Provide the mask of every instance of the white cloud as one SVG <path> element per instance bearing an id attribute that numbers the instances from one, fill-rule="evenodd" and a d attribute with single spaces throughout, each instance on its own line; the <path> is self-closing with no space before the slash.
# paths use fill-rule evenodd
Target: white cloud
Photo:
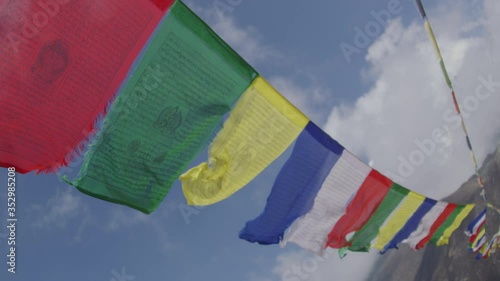
<path id="1" fill-rule="evenodd" d="M 123 229 L 136 227 L 140 225 L 144 225 L 153 229 L 157 236 L 158 242 L 164 252 L 167 252 L 176 247 L 169 239 L 169 235 L 166 229 L 166 222 L 168 217 L 177 210 L 176 205 L 172 202 L 164 202 L 160 208 L 152 214 L 147 215 L 133 209 L 127 208 L 110 208 L 109 217 L 107 223 L 105 223 L 105 230 L 108 231 L 115 232 L 122 231 Z"/>
<path id="2" fill-rule="evenodd" d="M 148 224 L 152 219 L 147 215 L 131 209 L 130 210 L 121 208 L 113 208 L 110 212 L 110 218 L 106 225 L 106 230 L 111 231 L 116 231 L 122 228 L 133 226 L 139 224 Z"/>
<path id="3" fill-rule="evenodd" d="M 54 197 L 49 198 L 45 206 L 37 206 L 33 210 L 40 214 L 40 218 L 36 220 L 35 227 L 49 227 L 56 225 L 62 228 L 66 227 L 67 223 L 71 220 L 81 215 L 87 208 L 84 206 L 79 197 L 74 195 L 71 189 L 66 189 L 62 191 L 58 189 Z"/>
<path id="4" fill-rule="evenodd" d="M 302 280 L 315 281 L 333 280 L 344 281 L 364 281 L 368 276 L 369 271 L 364 268 L 367 263 L 370 264 L 374 258 L 373 253 L 350 253 L 344 259 L 340 259 L 336 250 L 328 249 L 322 257 L 302 250 L 294 250 L 278 256 L 276 265 L 273 270 L 273 274 L 279 277 L 281 281 L 304 281 Z"/>
<path id="5" fill-rule="evenodd" d="M 74 242 L 81 242 L 83 232 L 87 226 L 93 222 L 93 219 L 87 205 L 82 202 L 79 196 L 74 194 L 75 192 L 71 189 L 66 189 L 62 190 L 58 188 L 55 195 L 47 200 L 45 206 L 37 205 L 32 206 L 28 211 L 38 218 L 34 219 L 33 227 L 41 229 L 53 229 L 55 225 L 59 229 L 65 229 L 70 222 L 74 221 L 80 221 L 73 239 Z"/>

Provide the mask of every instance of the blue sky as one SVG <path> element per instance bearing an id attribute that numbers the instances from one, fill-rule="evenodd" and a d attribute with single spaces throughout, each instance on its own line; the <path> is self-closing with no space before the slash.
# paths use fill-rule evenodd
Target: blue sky
<path id="1" fill-rule="evenodd" d="M 222 13 L 216 11 L 213 1 L 192 0 L 187 3 L 284 95 L 347 148 L 384 173 L 391 175 L 405 185 L 430 197 L 439 198 L 453 192 L 473 171 L 462 133 L 446 113 L 451 107 L 449 94 L 422 26 L 422 22 L 413 1 L 402 0 L 350 1 L 266 1 L 262 0 L 218 1 L 232 7 Z M 287 152 L 242 190 L 223 202 L 201 209 L 186 206 L 179 182 L 175 183 L 162 205 L 152 215 L 144 215 L 132 209 L 98 200 L 80 193 L 53 175 L 17 175 L 18 226 L 17 231 L 17 274 L 7 273 L 6 241 L 0 237 L 0 280 L 146 281 L 163 280 L 234 280 L 257 281 L 280 280 L 364 280 L 376 254 L 351 255 L 342 261 L 333 254 L 303 277 L 285 274 L 296 266 L 302 268 L 314 256 L 292 245 L 282 249 L 278 246 L 260 246 L 238 239 L 238 233 L 247 221 L 261 213 L 275 176 L 291 151 Z M 500 61 L 500 38 L 495 31 L 500 22 L 496 17 L 500 12 L 500 5 L 493 0 L 475 1 L 424 1 L 457 91 L 468 115 L 466 121 L 480 161 L 498 145 L 500 130 L 499 118 L 500 88 L 492 87 L 489 96 L 475 105 L 473 95 L 482 78 L 500 81 L 500 75 L 495 73 Z M 355 27 L 363 29 L 375 19 L 371 12 L 387 11 L 390 2 L 399 2 L 402 10 L 393 16 L 391 22 L 369 37 L 369 44 L 347 60 L 340 48 L 341 42 L 355 46 Z M 431 153 L 408 175 L 398 170 L 402 162 L 419 149 L 418 143 L 431 137 L 435 128 L 444 128 Z M 79 162 L 64 170 L 65 174 L 76 174 Z M 0 208 L 6 209 L 6 191 L 0 194 Z M 192 166 L 206 160 L 205 152 L 193 162 Z M 4 182 L 8 170 L 2 168 L 0 179 Z M 6 216 L 2 209 L 0 219 L 5 222 Z M 124 273 L 131 278 L 119 277 Z"/>

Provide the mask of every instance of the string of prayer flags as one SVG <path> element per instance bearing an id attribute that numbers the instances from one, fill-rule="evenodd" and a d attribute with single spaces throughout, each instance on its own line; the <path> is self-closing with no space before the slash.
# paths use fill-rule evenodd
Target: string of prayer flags
<path id="1" fill-rule="evenodd" d="M 436 54 L 439 61 L 440 67 L 448 87 L 450 88 L 455 110 L 457 114 L 461 120 L 461 125 L 465 135 L 466 139 L 466 143 L 470 151 L 471 157 L 474 163 L 475 171 L 478 181 L 479 187 L 484 187 L 484 183 L 482 178 L 479 172 L 479 168 L 476 156 L 466 127 L 465 122 L 458 103 L 454 88 L 451 81 L 448 73 L 438 44 L 432 28 L 429 21 L 423 6 L 421 0 L 416 0 L 417 7 L 425 23 L 425 28 Z M 486 194 L 483 188 L 481 194 L 488 207 L 489 207 L 498 211 L 498 209 L 489 203 L 486 197 Z M 480 242 L 479 240 L 474 242 Z"/>
<path id="2" fill-rule="evenodd" d="M 483 230 L 485 231 L 486 218 L 486 214 L 488 209 L 489 208 L 500 214 L 500 210 L 495 206 L 487 201 L 485 210 L 473 221 L 470 224 L 466 233 L 470 238 L 469 250 L 474 251 L 478 244 L 482 244 L 481 250 L 475 259 L 484 259 L 489 258 L 491 254 L 496 252 L 496 250 L 500 245 L 500 228 L 487 245 L 485 244 L 486 237 L 484 237 L 484 241 L 477 242 L 476 240 Z M 487 200 L 486 199 L 485 195 L 486 194 L 482 193 L 483 199 Z"/>
<path id="3" fill-rule="evenodd" d="M 500 231 L 493 236 L 492 240 L 492 245 L 491 247 L 490 254 L 493 253 L 495 253 L 497 248 L 500 246 Z"/>
<path id="4" fill-rule="evenodd" d="M 473 252 L 477 252 L 486 242 L 486 231 L 484 225 L 480 230 L 478 234 L 475 238 L 470 245 L 470 250 Z"/>
<path id="5" fill-rule="evenodd" d="M 423 6 L 421 0 L 416 0 L 417 7 L 425 23 L 424 24 L 429 38 L 432 44 L 437 57 L 439 61 L 440 67 L 448 87 L 451 91 L 451 95 L 454 103 L 455 110 L 457 114 L 461 120 L 461 125 L 466 137 L 466 142 L 470 152 L 475 168 L 475 172 L 477 176 L 479 185 L 483 187 L 483 182 L 481 177 L 479 173 L 479 168 L 476 156 L 471 143 L 465 123 L 464 119 L 462 115 L 455 93 L 453 86 L 448 73 L 438 44 L 432 28 Z"/>
<path id="6" fill-rule="evenodd" d="M 50 1 L 0 1 L 0 53 L 3 62 L 0 68 L 0 96 L 2 103 L 0 110 L 0 126 L 3 132 L 0 142 L 0 167 L 16 167 L 16 171 L 23 173 L 34 171 L 54 172 L 57 168 L 68 164 L 83 148 L 84 142 L 93 135 L 94 124 L 100 116 L 105 114 L 106 108 L 125 77 L 130 66 L 167 10 L 174 1 L 170 0 L 161 1 L 127 0 L 93 0 L 83 1 L 54 0 Z"/>
<path id="7" fill-rule="evenodd" d="M 481 260 L 481 259 L 485 259 L 489 257 L 490 257 L 492 248 L 494 241 L 494 239 L 492 239 L 492 240 L 483 246 L 476 257 L 476 259 Z"/>
<path id="8" fill-rule="evenodd" d="M 211 145 L 209 151 L 209 161 L 191 169 L 180 177 L 184 194 L 189 205 L 207 205 L 216 203 L 230 196 L 247 184 L 269 165 L 273 161 L 281 155 L 299 135 L 307 124 L 309 120 L 259 75 L 238 102 Z"/>
<path id="9" fill-rule="evenodd" d="M 476 252 L 481 251 L 484 247 L 488 247 L 488 243 L 486 243 L 487 238 L 486 237 L 486 227 L 485 229 L 486 222 L 487 208 L 485 208 L 468 226 L 465 234 L 470 237 L 469 240 L 469 251 L 476 253 Z M 482 259 L 484 251 L 477 255 L 477 257 L 482 256 L 478 259 Z"/>
<path id="10" fill-rule="evenodd" d="M 382 253 L 391 248 L 397 248 L 397 242 L 409 244 L 413 249 L 419 249 L 424 247 L 429 242 L 435 245 L 440 246 L 447 244 L 451 235 L 460 225 L 473 208 L 474 204 L 464 205 L 459 205 L 442 202 L 436 202 L 431 199 L 425 199 L 415 212 L 414 210 L 416 203 L 423 198 L 415 193 L 412 197 L 412 192 L 409 192 L 397 185 L 393 185 L 389 193 L 375 213 L 361 230 L 357 231 L 350 240 L 347 248 L 352 251 L 368 251 L 371 246 L 382 250 Z M 391 207 L 395 205 L 399 201 L 398 206 L 392 215 L 386 216 Z M 385 244 L 386 242 L 396 229 L 399 229 L 397 234 L 392 238 L 391 242 Z M 401 224 L 410 213 L 412 215 L 400 230 Z"/>
<path id="11" fill-rule="evenodd" d="M 171 8 L 169 13 L 143 57 L 136 70 L 113 105 L 100 133 L 85 157 L 83 167 L 78 179 L 70 183 L 84 193 L 108 201 L 125 205 L 145 213 L 150 213 L 156 209 L 168 192 L 171 186 L 188 165 L 202 150 L 209 141 L 213 132 L 222 121 L 223 116 L 249 86 L 256 75 L 255 71 L 182 2 L 178 0 Z"/>
<path id="12" fill-rule="evenodd" d="M 484 189 L 484 182 L 479 172 L 479 168 L 477 160 L 465 123 L 460 107 L 457 100 L 456 94 L 448 73 L 439 47 L 436 38 L 425 11 L 421 0 L 416 0 L 417 7 L 425 23 L 425 28 L 432 45 L 439 61 L 440 67 L 448 87 L 450 88 L 455 110 L 461 121 L 461 126 L 466 138 L 466 143 L 470 152 L 474 165 L 479 186 Z M 486 247 L 485 240 L 487 238 L 482 239 L 478 237 L 479 233 L 471 234 L 470 234 L 471 237 L 469 247 L 472 251 L 476 252 L 481 246 Z M 487 208 L 491 208 L 500 214 L 499 209 L 488 201 L 485 190 L 483 189 L 481 195 L 486 204 Z M 482 226 L 481 226 L 475 230 L 482 230 Z"/>
<path id="13" fill-rule="evenodd" d="M 82 1 L 54 0 L 31 2 L 0 0 L 0 54 L 10 61 L 0 67 L 0 97 L 2 101 L 0 125 L 6 132 L 0 141 L 0 167 L 14 166 L 21 174 L 35 170 L 51 172 L 68 163 L 83 147 L 84 143 L 92 134 L 96 120 L 104 114 L 116 93 L 120 89 L 101 130 L 87 152 L 79 176 L 73 180 L 64 179 L 83 193 L 107 201 L 128 206 L 145 213 L 152 213 L 163 200 L 175 180 L 180 176 L 183 191 L 189 205 L 210 205 L 229 197 L 251 181 L 295 142 L 292 154 L 277 177 L 263 213 L 245 225 L 239 238 L 262 244 L 294 243 L 308 250 L 320 253 L 327 247 L 363 252 L 375 247 L 383 253 L 405 242 L 417 250 L 429 243 L 439 246 L 444 245 L 475 205 L 460 205 L 437 201 L 408 190 L 366 165 L 312 122 L 268 83 L 180 0 L 94 0 Z M 498 247 L 498 235 L 486 244 L 485 212 L 469 226 L 470 247 L 482 260 Z M 416 0 L 459 116 L 481 185 L 477 162 L 441 52 L 420 0 Z M 190 162 L 202 151 L 235 103 L 235 107 L 210 146 L 208 160 L 181 175 Z"/>
<path id="14" fill-rule="evenodd" d="M 459 226 L 472 209 L 474 205 L 459 205 L 436 201 L 413 192 L 395 183 L 359 160 L 314 124 L 310 122 L 299 136 L 290 157 L 281 170 L 277 177 L 263 213 L 255 219 L 246 223 L 240 234 L 241 239 L 266 245 L 294 243 L 308 250 L 320 253 L 327 247 L 348 249 L 352 251 L 367 251 L 371 248 L 377 248 L 383 253 L 392 248 L 397 248 L 399 243 L 407 243 L 418 249 L 430 242 L 436 245 L 446 245 L 450 236 Z"/>
<path id="15" fill-rule="evenodd" d="M 474 206 L 473 204 L 465 205 L 460 205 L 448 203 L 441 214 L 437 218 L 433 223 L 428 234 L 421 241 L 416 244 L 415 249 L 420 249 L 424 247 L 429 242 L 437 246 L 440 246 L 448 244 L 451 235 L 460 225 L 465 218 L 470 212 Z"/>
<path id="16" fill-rule="evenodd" d="M 485 208 L 468 226 L 466 231 L 466 235 L 470 237 L 469 242 L 469 249 L 473 252 L 476 247 L 477 239 L 479 235 L 480 232 L 484 230 L 486 221 L 487 208 Z"/>

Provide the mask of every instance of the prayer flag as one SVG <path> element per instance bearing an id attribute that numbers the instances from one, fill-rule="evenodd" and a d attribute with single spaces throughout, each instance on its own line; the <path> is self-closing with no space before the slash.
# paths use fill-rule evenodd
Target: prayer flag
<path id="1" fill-rule="evenodd" d="M 252 242 L 257 242 L 261 244 L 278 244 L 283 238 L 284 231 L 298 218 L 309 212 L 312 207 L 318 191 L 341 154 L 343 149 L 338 143 L 325 134 L 314 123 L 310 122 L 296 140 L 292 154 L 281 170 L 277 177 L 263 213 L 255 219 L 246 223 L 245 227 L 240 233 L 240 238 Z"/>
<path id="2" fill-rule="evenodd" d="M 485 259 L 489 257 L 490 257 L 491 253 L 494 252 L 494 248 L 498 238 L 498 234 L 496 234 L 490 241 L 490 242 L 484 245 L 481 249 L 479 255 L 478 253 L 477 259 Z"/>
<path id="3" fill-rule="evenodd" d="M 222 117 L 250 84 L 256 75 L 255 71 L 211 30 L 208 26 L 181 2 L 177 1 L 173 6 L 134 73 L 115 102 L 98 137 L 85 157 L 84 164 L 79 178 L 72 183 L 82 192 L 101 199 L 129 206 L 145 213 L 150 213 L 156 209 L 168 192 L 172 184 L 209 141 L 212 133 L 222 121 Z"/>
<path id="4" fill-rule="evenodd" d="M 470 246 L 470 250 L 473 252 L 477 252 L 483 245 L 486 241 L 486 230 L 484 226 L 483 226 L 479 232 L 475 239 L 471 244 Z"/>
<path id="5" fill-rule="evenodd" d="M 285 151 L 297 138 L 309 121 L 306 117 L 280 94 L 259 75 L 238 102 L 211 145 L 209 151 L 209 161 L 191 169 L 181 176 L 182 186 L 185 197 L 190 205 L 210 205 L 227 198 L 247 184 Z"/>
<path id="6" fill-rule="evenodd" d="M 482 227 L 486 222 L 487 207 L 468 225 L 468 227 L 466 233 L 471 238 L 478 234 L 478 233 Z"/>
<path id="7" fill-rule="evenodd" d="M 83 147 L 85 141 L 93 135 L 94 125 L 99 116 L 105 114 L 106 108 L 125 77 L 129 68 L 168 8 L 175 1 L 171 0 L 162 1 L 162 5 L 158 5 L 159 1 L 133 0 L 92 0 L 80 1 L 58 0 L 36 1 L 14 1 L 0 0 L 0 54 L 2 58 L 0 69 L 0 117 L 0 126 L 3 132 L 0 141 L 0 166 L 7 167 L 14 166 L 20 173 L 26 173 L 34 170 L 52 172 L 61 166 L 67 165 Z"/>

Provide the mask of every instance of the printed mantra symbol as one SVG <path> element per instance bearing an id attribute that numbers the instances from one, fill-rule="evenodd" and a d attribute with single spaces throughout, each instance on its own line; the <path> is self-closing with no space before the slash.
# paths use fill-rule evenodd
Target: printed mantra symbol
<path id="1" fill-rule="evenodd" d="M 160 114 L 158 118 L 154 123 L 154 127 L 158 129 L 163 133 L 169 132 L 170 133 L 175 133 L 176 129 L 180 127 L 182 123 L 182 113 L 178 106 L 174 107 L 168 107 L 163 110 Z"/>
<path id="2" fill-rule="evenodd" d="M 68 49 L 62 40 L 57 40 L 50 42 L 42 48 L 38 56 L 30 69 L 37 79 L 47 83 L 51 83 L 62 75 L 66 69 L 68 64 Z"/>

